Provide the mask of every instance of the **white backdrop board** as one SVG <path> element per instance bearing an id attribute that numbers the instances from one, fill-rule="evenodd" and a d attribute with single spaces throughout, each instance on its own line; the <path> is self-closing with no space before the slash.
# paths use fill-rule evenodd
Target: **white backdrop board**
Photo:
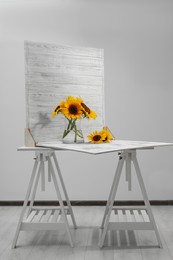
<path id="1" fill-rule="evenodd" d="M 26 41 L 25 46 L 26 86 L 26 111 L 27 115 L 26 119 L 27 123 L 27 128 L 30 128 L 33 136 L 36 142 L 51 141 L 56 141 L 61 139 L 64 121 L 62 116 L 56 116 L 55 118 L 51 118 L 51 113 L 55 106 L 59 104 L 61 100 L 65 99 L 69 95 L 82 97 L 85 103 L 88 106 L 98 114 L 98 118 L 95 120 L 89 119 L 91 120 L 84 119 L 82 122 L 82 127 L 85 138 L 91 132 L 95 130 L 100 129 L 105 125 L 104 100 L 104 56 L 102 49 L 78 47 L 67 46 L 54 44 L 42 43 L 38 43 Z"/>

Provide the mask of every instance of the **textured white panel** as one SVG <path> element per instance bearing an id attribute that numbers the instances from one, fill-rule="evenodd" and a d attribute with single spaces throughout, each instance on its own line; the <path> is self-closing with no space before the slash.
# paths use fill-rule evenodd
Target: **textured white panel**
<path id="1" fill-rule="evenodd" d="M 42 43 L 38 43 L 26 41 L 25 46 L 26 74 L 26 99 L 27 121 L 27 127 L 31 129 L 32 134 L 36 142 L 49 141 L 56 141 L 61 139 L 64 121 L 62 116 L 56 116 L 53 120 L 51 117 L 51 113 L 56 105 L 58 105 L 60 101 L 70 95 L 77 96 L 81 96 L 87 105 L 98 114 L 98 118 L 95 120 L 89 119 L 91 120 L 84 119 L 82 123 L 82 127 L 85 138 L 91 132 L 95 130 L 100 129 L 105 125 L 104 104 L 104 63 L 103 50 L 101 49 L 78 47 L 65 46 L 53 44 Z"/>

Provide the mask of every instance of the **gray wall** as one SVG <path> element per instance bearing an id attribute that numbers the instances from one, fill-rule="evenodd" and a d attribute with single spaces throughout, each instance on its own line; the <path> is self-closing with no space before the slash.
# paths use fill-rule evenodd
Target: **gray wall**
<path id="1" fill-rule="evenodd" d="M 39 41 L 62 44 L 103 48 L 105 53 L 105 84 L 106 106 L 106 122 L 118 139 L 157 141 L 173 142 L 173 123 L 172 116 L 173 104 L 172 100 L 173 94 L 173 0 L 62 0 L 31 0 L 11 1 L 5 0 L 0 2 L 0 116 L 1 120 L 0 133 L 1 157 L 0 162 L 0 200 L 23 200 L 33 163 L 33 152 L 16 152 L 17 147 L 23 145 L 23 131 L 25 127 L 25 90 L 24 67 L 24 40 Z M 60 164 L 69 193 L 70 198 L 74 200 L 101 200 L 107 198 L 117 159 L 117 154 L 110 154 L 95 156 L 70 152 L 59 152 L 58 154 Z M 159 148 L 153 151 L 139 151 L 138 156 L 150 199 L 173 199 L 173 147 Z M 122 177 L 117 199 L 141 199 L 135 175 L 132 182 L 134 191 L 129 193 Z M 52 184 L 47 187 L 47 194 L 39 192 L 38 199 L 56 199 Z"/>

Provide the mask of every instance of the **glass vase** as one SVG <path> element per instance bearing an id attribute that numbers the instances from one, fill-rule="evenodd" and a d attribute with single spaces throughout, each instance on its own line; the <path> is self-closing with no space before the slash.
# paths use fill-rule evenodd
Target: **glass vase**
<path id="1" fill-rule="evenodd" d="M 65 125 L 63 133 L 62 142 L 65 143 L 69 144 L 74 143 L 84 143 L 84 139 L 81 127 L 81 120 L 73 119 L 69 119 L 65 118 Z"/>

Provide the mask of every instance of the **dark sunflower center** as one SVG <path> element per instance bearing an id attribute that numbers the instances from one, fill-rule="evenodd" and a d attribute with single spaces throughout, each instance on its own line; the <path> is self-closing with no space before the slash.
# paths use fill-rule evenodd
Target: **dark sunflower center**
<path id="1" fill-rule="evenodd" d="M 100 135 L 95 135 L 93 138 L 94 141 L 100 141 L 101 137 Z"/>
<path id="2" fill-rule="evenodd" d="M 69 110 L 70 114 L 76 115 L 78 112 L 78 110 L 76 106 L 72 104 L 72 105 L 69 106 Z"/>
<path id="3" fill-rule="evenodd" d="M 83 103 L 81 103 L 82 106 L 89 115 L 90 113 L 90 109 Z"/>

